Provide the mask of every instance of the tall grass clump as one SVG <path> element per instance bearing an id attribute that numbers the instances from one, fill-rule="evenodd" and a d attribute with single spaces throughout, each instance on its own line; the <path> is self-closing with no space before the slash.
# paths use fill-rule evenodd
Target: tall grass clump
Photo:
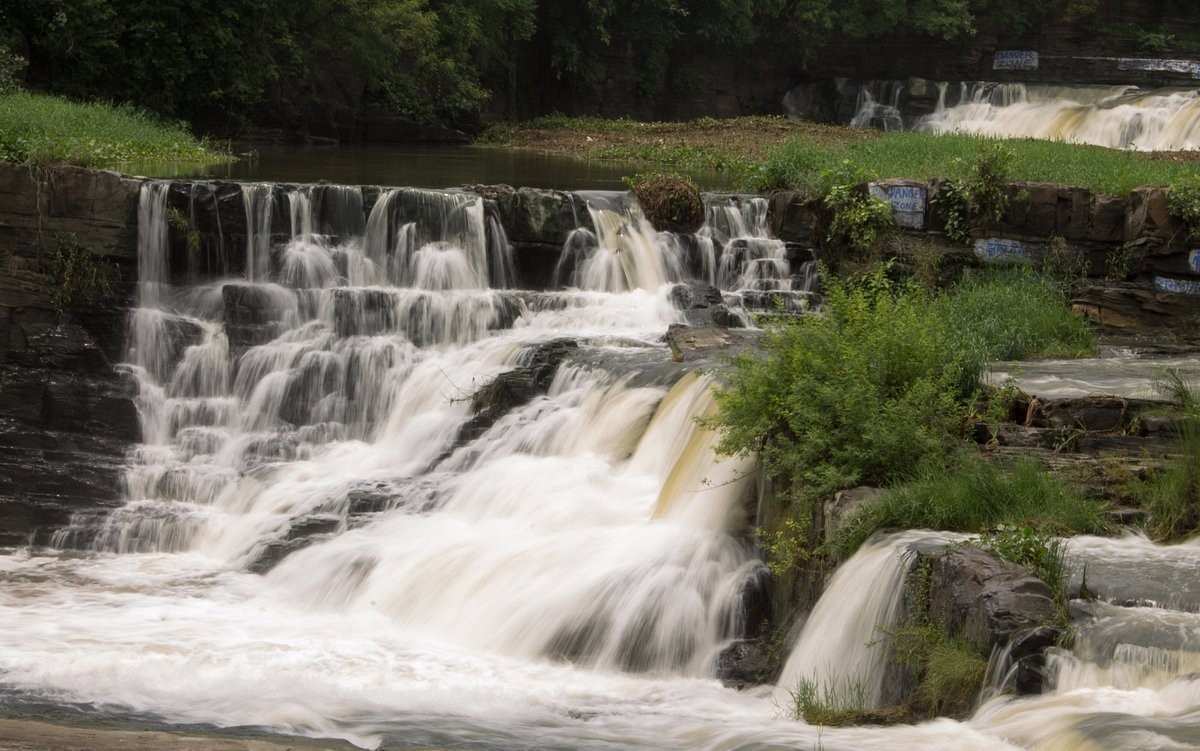
<path id="1" fill-rule="evenodd" d="M 986 675 L 987 663 L 965 640 L 951 637 L 942 627 L 928 623 L 906 625 L 891 634 L 897 662 L 912 669 L 918 681 L 915 700 L 925 716 L 964 716 L 970 713 Z"/>
<path id="2" fill-rule="evenodd" d="M 1178 408 L 1176 456 L 1170 463 L 1134 488 L 1134 494 L 1148 513 L 1147 531 L 1156 539 L 1167 541 L 1184 539 L 1200 533 L 1200 392 L 1177 372 L 1170 372 L 1163 377 L 1158 386 L 1160 392 L 1170 397 Z"/>
<path id="3" fill-rule="evenodd" d="M 811 725 L 836 727 L 855 724 L 867 709 L 866 686 L 862 680 L 854 677 L 834 677 L 824 682 L 814 678 L 804 677 L 799 680 L 795 688 L 789 691 L 792 701 L 792 719 L 801 720 Z"/>
<path id="4" fill-rule="evenodd" d="M 1021 460 L 1009 471 L 977 457 L 967 457 L 945 463 L 927 463 L 912 480 L 893 485 L 878 501 L 859 510 L 839 531 L 832 550 L 839 557 L 848 557 L 869 537 L 879 530 L 922 528 L 981 533 L 1008 526 L 1033 528 L 1043 534 L 1097 533 L 1106 530 L 1105 509 L 1101 502 L 1084 497 L 1074 489 L 1048 473 L 1034 460 Z"/>
<path id="5" fill-rule="evenodd" d="M 97 168 L 156 162 L 191 163 L 214 163 L 228 160 L 229 156 L 196 138 L 181 124 L 165 122 L 141 110 L 127 106 L 98 103 L 80 103 L 58 97 L 17 91 L 0 96 L 0 161 L 42 165 L 60 163 Z"/>
<path id="6" fill-rule="evenodd" d="M 951 329 L 956 345 L 971 352 L 972 359 L 987 361 L 1048 357 L 1074 358 L 1093 354 L 1095 350 L 1095 335 L 1084 319 L 1070 311 L 1068 300 L 1061 287 L 1051 279 L 1027 269 L 1009 269 L 965 276 L 950 293 L 938 299 L 938 314 Z"/>

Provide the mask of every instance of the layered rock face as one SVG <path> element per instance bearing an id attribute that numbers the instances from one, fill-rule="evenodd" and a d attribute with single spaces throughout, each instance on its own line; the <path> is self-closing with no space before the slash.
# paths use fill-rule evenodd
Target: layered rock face
<path id="1" fill-rule="evenodd" d="M 51 529 L 65 525 L 74 511 L 116 504 L 120 498 L 120 470 L 126 450 L 141 438 L 132 378 L 113 367 L 122 350 L 124 310 L 135 265 L 137 182 L 113 173 L 64 168 L 42 171 L 0 164 L 0 545 L 22 544 L 32 539 L 43 542 Z M 78 287 L 78 269 L 63 269 L 63 253 L 76 246 L 84 248 L 113 278 L 104 294 Z"/>

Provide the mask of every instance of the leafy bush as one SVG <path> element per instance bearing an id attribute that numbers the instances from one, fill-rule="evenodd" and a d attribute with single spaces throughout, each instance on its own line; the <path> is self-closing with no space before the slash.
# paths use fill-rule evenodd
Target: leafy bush
<path id="1" fill-rule="evenodd" d="M 1016 155 L 1012 149 L 1000 143 L 992 142 L 982 145 L 969 167 L 964 168 L 960 161 L 950 172 L 966 173 L 967 177 L 947 179 L 942 185 L 933 199 L 944 215 L 946 235 L 955 242 L 967 243 L 973 226 L 983 226 L 1000 221 L 1009 204 L 1008 185 Z"/>
<path id="2" fill-rule="evenodd" d="M 1066 555 L 1066 546 L 1062 539 L 1051 533 L 1025 525 L 1002 525 L 984 534 L 980 540 L 981 546 L 1001 558 L 1026 568 L 1049 587 L 1058 610 L 1058 621 L 1063 625 L 1069 624 L 1068 595 L 1069 574 Z"/>
<path id="3" fill-rule="evenodd" d="M 722 431 L 720 449 L 726 453 L 755 453 L 779 486 L 797 532 L 805 532 L 811 503 L 839 489 L 862 484 L 881 486 L 911 478 L 924 466 L 926 474 L 910 489 L 890 493 L 887 501 L 851 525 L 856 537 L 840 546 L 847 555 L 874 531 L 888 526 L 980 530 L 1042 512 L 1068 529 L 1096 529 L 1099 512 L 1029 467 L 1009 479 L 988 466 L 958 474 L 950 470 L 985 362 L 1048 352 L 1089 352 L 1092 340 L 1087 326 L 1073 317 L 1055 287 L 1031 274 L 1001 273 L 973 277 L 945 292 L 932 292 L 912 283 L 894 284 L 882 268 L 857 280 L 829 282 L 823 315 L 790 321 L 768 332 L 762 353 L 736 358 L 727 386 L 717 395 L 720 411 L 715 423 Z M 796 550 L 806 542 L 806 534 L 789 534 L 783 541 L 768 540 L 780 550 L 779 566 L 804 559 Z"/>
<path id="4" fill-rule="evenodd" d="M 1054 236 L 1050 241 L 1046 256 L 1043 262 L 1042 272 L 1060 288 L 1064 295 L 1068 295 L 1078 286 L 1086 282 L 1090 271 L 1090 261 L 1086 253 L 1075 250 L 1060 236 Z"/>
<path id="5" fill-rule="evenodd" d="M 1003 526 L 1029 527 L 1041 534 L 1098 533 L 1107 528 L 1103 504 L 1085 497 L 1044 470 L 1035 460 L 1022 460 L 1011 470 L 1006 470 L 977 457 L 960 457 L 955 461 L 942 463 L 926 462 L 913 481 L 897 484 L 878 500 L 855 513 L 840 530 L 832 545 L 833 552 L 840 557 L 848 557 L 869 537 L 879 530 L 920 528 L 981 533 Z"/>
<path id="6" fill-rule="evenodd" d="M 846 162 L 839 169 L 825 172 L 821 178 L 828 186 L 824 194 L 823 203 L 831 214 L 826 240 L 835 247 L 846 248 L 863 257 L 876 248 L 879 241 L 892 232 L 895 228 L 891 207 L 889 203 L 873 196 L 864 188 L 870 176 Z"/>
<path id="7" fill-rule="evenodd" d="M 938 318 L 929 316 L 934 297 L 915 285 L 897 287 L 880 271 L 856 282 L 829 282 L 823 316 L 808 316 L 769 332 L 762 355 L 747 355 L 736 360 L 728 388 L 718 394 L 723 452 L 756 452 L 769 471 L 800 483 L 807 495 L 816 496 L 856 484 L 885 482 L 893 473 L 914 466 L 923 456 L 943 454 L 958 424 L 956 395 L 966 367 Z"/>
<path id="8" fill-rule="evenodd" d="M 657 229 L 688 234 L 697 231 L 705 221 L 704 206 L 699 189 L 692 179 L 675 174 L 659 174 L 639 174 L 624 180 L 636 196 L 645 215 Z"/>
<path id="9" fill-rule="evenodd" d="M 1191 173 L 1178 178 L 1172 182 L 1168 191 L 1168 206 L 1171 214 L 1182 221 L 1185 225 L 1191 239 L 1200 239 L 1200 174 Z"/>

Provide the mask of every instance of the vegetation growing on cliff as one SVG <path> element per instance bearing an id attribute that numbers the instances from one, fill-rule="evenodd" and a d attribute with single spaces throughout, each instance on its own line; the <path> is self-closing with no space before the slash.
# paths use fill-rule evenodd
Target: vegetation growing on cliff
<path id="1" fill-rule="evenodd" d="M 1106 528 L 1103 504 L 1084 497 L 1061 481 L 1049 475 L 1035 461 L 1020 461 L 1009 471 L 976 457 L 964 456 L 943 462 L 927 462 L 914 479 L 894 486 L 880 499 L 855 514 L 840 531 L 832 547 L 837 558 L 849 557 L 866 539 L 879 530 L 921 528 L 982 533 L 1004 526 L 1030 528 L 1045 534 L 1098 533 Z M 1015 542 L 1004 549 L 1015 549 Z M 1029 561 L 1014 561 L 1027 565 Z M 1006 543 L 1007 537 L 997 543 Z"/>
<path id="2" fill-rule="evenodd" d="M 1158 388 L 1176 404 L 1177 432 L 1176 456 L 1172 461 L 1133 488 L 1134 494 L 1148 513 L 1148 532 L 1157 539 L 1167 541 L 1186 539 L 1200 530 L 1200 391 L 1183 379 L 1176 371 L 1166 375 Z"/>
<path id="3" fill-rule="evenodd" d="M 103 168 L 149 162 L 211 163 L 227 160 L 228 156 L 209 144 L 198 140 L 181 124 L 165 122 L 143 111 L 129 107 L 71 102 L 62 98 L 23 92 L 0 95 L 0 160 L 33 164 L 65 163 L 88 167 Z"/>
<path id="4" fill-rule="evenodd" d="M 1041 517 L 1065 530 L 1098 531 L 1100 510 L 1027 467 L 1010 476 L 995 468 L 960 463 L 960 448 L 985 362 L 1054 353 L 1085 354 L 1094 347 L 1088 325 L 1071 313 L 1060 290 L 1051 282 L 1022 271 L 969 277 L 947 292 L 932 292 L 913 283 L 896 284 L 880 269 L 858 280 L 830 282 L 824 314 L 786 323 L 768 334 L 763 353 L 736 359 L 727 388 L 718 394 L 722 452 L 755 452 L 778 484 L 787 509 L 777 529 L 765 531 L 773 550 L 788 557 L 783 566 L 806 557 L 812 504 L 837 490 L 862 484 L 884 486 L 911 479 L 915 482 L 855 517 L 835 549 L 846 556 L 877 529 L 920 527 L 981 531 L 995 524 Z"/>

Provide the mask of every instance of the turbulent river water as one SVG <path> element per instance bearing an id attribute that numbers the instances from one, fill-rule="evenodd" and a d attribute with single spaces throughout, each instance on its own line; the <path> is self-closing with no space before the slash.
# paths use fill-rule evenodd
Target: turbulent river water
<path id="1" fill-rule="evenodd" d="M 249 225 L 243 278 L 171 285 L 166 183 L 145 186 L 139 214 L 139 307 L 130 315 L 127 368 L 137 380 L 145 443 L 129 456 L 123 507 L 109 514 L 82 514 L 47 547 L 0 554 L 0 679 L 7 697 L 182 723 L 260 727 L 375 746 L 510 749 L 825 749 L 1186 748 L 1198 743 L 1200 596 L 1145 601 L 1122 561 L 1153 559 L 1160 574 L 1192 575 L 1200 547 L 1159 548 L 1137 538 L 1072 542 L 1091 570 L 1112 569 L 1110 601 L 1081 608 L 1077 648 L 1056 653 L 1048 694 L 1019 701 L 997 692 L 966 722 L 943 720 L 906 727 L 819 729 L 789 717 L 787 684 L 814 671 L 876 678 L 883 655 L 878 630 L 893 619 L 916 532 L 873 541 L 842 567 L 796 637 L 781 684 L 737 692 L 715 680 L 716 657 L 742 631 L 741 598 L 764 569 L 748 531 L 754 507 L 754 462 L 714 454 L 715 436 L 695 420 L 712 413 L 711 376 L 672 362 L 662 334 L 684 315 L 673 303 L 672 285 L 692 278 L 719 285 L 735 313 L 750 291 L 801 291 L 803 277 L 767 230 L 762 200 L 710 198 L 706 226 L 690 242 L 652 229 L 626 195 L 583 194 L 590 220 L 567 240 L 553 291 L 515 290 L 509 244 L 476 195 L 458 192 L 397 190 L 384 193 L 365 217 L 356 188 L 338 188 L 347 218 L 326 235 L 315 232 L 310 191 L 293 189 L 281 204 L 264 185 L 244 187 Z M 472 424 L 472 394 L 504 373 L 528 365 L 563 340 L 573 343 L 545 391 L 486 425 Z M 270 214 L 289 211 L 290 240 L 272 243 Z M 255 317 L 239 331 L 229 313 L 254 301 Z"/>
<path id="2" fill-rule="evenodd" d="M 1034 138 L 1091 144 L 1113 148 L 1153 151 L 1192 150 L 1200 147 L 1200 90 L 1186 88 L 1146 89 L 1135 86 L 1069 85 L 973 82 L 939 85 L 935 112 L 905 121 L 899 105 L 905 92 L 903 82 L 886 82 L 884 86 L 862 87 L 852 125 L 860 126 L 872 125 L 893 131 L 906 128 L 935 133 L 963 133 L 1012 138 Z"/>

